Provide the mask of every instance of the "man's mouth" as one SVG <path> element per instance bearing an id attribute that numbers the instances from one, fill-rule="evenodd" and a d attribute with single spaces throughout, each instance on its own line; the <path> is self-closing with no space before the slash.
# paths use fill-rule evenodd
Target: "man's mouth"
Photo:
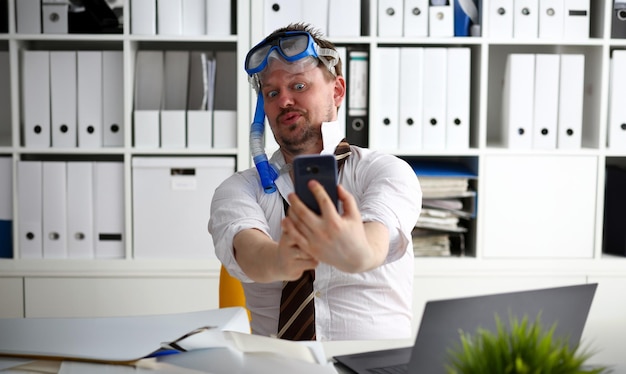
<path id="1" fill-rule="evenodd" d="M 291 111 L 283 114 L 280 117 L 280 122 L 286 125 L 290 125 L 294 123 L 302 116 L 299 112 L 295 111 Z"/>

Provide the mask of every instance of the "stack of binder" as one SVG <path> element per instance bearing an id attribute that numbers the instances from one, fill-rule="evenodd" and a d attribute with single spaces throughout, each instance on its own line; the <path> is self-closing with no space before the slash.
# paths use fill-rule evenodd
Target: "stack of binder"
<path id="1" fill-rule="evenodd" d="M 121 51 L 46 51 L 24 50 L 22 62 L 22 100 L 24 123 L 24 145 L 29 148 L 94 148 L 123 146 L 123 60 Z"/>
<path id="2" fill-rule="evenodd" d="M 469 222 L 475 218 L 476 192 L 470 189 L 470 180 L 476 179 L 476 174 L 462 164 L 443 161 L 429 161 L 411 162 L 411 164 L 420 182 L 423 196 L 422 209 L 412 234 L 413 236 L 414 252 L 416 256 L 440 256 L 461 255 L 465 253 L 465 236 L 468 231 Z"/>
<path id="3" fill-rule="evenodd" d="M 577 40 L 589 38 L 590 22 L 590 0 L 517 0 L 513 1 L 507 0 L 492 0 L 488 2 L 489 36 L 495 39 L 528 38 Z"/>
<path id="4" fill-rule="evenodd" d="M 228 149 L 237 147 L 236 133 L 237 119 L 236 115 L 237 103 L 236 85 L 232 84 L 237 78 L 236 51 L 171 51 L 141 50 L 137 52 L 135 81 L 134 134 L 134 145 L 138 148 L 167 148 L 171 149 L 198 148 L 208 149 L 213 148 Z"/>
<path id="5" fill-rule="evenodd" d="M 18 229 L 20 254 L 20 258 L 123 258 L 125 254 L 124 239 L 124 203 L 123 162 L 45 161 L 19 161 L 17 165 L 17 200 L 19 216 Z"/>
<path id="6" fill-rule="evenodd" d="M 502 99 L 502 140 L 505 147 L 512 149 L 581 149 L 583 118 L 584 86 L 585 56 L 576 54 L 509 54 L 507 58 L 504 76 Z"/>
<path id="7" fill-rule="evenodd" d="M 192 36 L 207 35 L 220 36 L 231 35 L 231 2 L 220 0 L 130 0 L 131 33 L 138 35 L 165 35 L 174 36 L 179 35 Z"/>
<path id="8" fill-rule="evenodd" d="M 381 47 L 376 50 L 378 58 L 377 71 L 376 106 L 377 114 L 373 121 L 373 137 L 370 142 L 370 147 L 392 151 L 397 149 L 410 150 L 466 150 L 470 147 L 471 53 L 470 48 L 447 48 L 435 47 L 431 48 L 409 47 Z"/>
<path id="9" fill-rule="evenodd" d="M 357 37 L 361 35 L 362 24 L 361 23 L 361 0 L 320 0 L 316 1 L 304 0 L 263 0 L 263 34 L 268 35 L 277 29 L 285 26 L 289 23 L 296 22 L 304 22 L 310 24 L 324 35 L 331 37 Z"/>
<path id="10" fill-rule="evenodd" d="M 477 3 L 472 0 L 454 0 L 450 1 L 422 0 L 378 0 L 377 12 L 378 28 L 378 36 L 385 37 L 453 37 L 480 36 L 479 13 Z"/>

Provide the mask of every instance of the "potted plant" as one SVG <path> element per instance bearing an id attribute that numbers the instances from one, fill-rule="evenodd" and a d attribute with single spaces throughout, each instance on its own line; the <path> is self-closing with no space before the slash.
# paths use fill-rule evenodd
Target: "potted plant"
<path id="1" fill-rule="evenodd" d="M 554 337 L 556 323 L 546 330 L 541 324 L 540 316 L 531 322 L 526 315 L 521 321 L 515 317 L 510 317 L 509 328 L 496 316 L 496 324 L 497 328 L 495 333 L 486 329 L 480 328 L 473 334 L 461 331 L 460 343 L 448 351 L 450 360 L 446 365 L 447 374 L 557 374 L 592 373 L 597 374 L 609 372 L 607 368 L 598 366 L 590 367 L 585 365 L 586 361 L 594 354 L 578 345 L 570 347 L 566 339 Z"/>

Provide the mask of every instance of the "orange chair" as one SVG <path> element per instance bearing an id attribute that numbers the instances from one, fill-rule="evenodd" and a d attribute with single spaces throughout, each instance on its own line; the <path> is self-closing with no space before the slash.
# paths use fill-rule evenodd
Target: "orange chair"
<path id="1" fill-rule="evenodd" d="M 219 290 L 219 308 L 238 306 L 245 308 L 248 314 L 248 317 L 251 318 L 250 313 L 247 309 L 246 306 L 244 291 L 240 281 L 230 275 L 222 264 L 220 271 Z"/>

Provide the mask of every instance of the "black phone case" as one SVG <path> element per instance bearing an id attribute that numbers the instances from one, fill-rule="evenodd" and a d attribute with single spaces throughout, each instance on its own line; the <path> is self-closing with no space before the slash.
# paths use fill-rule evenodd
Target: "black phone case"
<path id="1" fill-rule="evenodd" d="M 318 181 L 325 189 L 336 207 L 338 202 L 337 191 L 337 163 L 334 155 L 302 155 L 294 158 L 293 164 L 294 172 L 294 181 L 295 191 L 299 198 L 312 210 L 316 213 L 320 214 L 318 203 L 308 187 L 308 182 L 313 179 Z"/>

